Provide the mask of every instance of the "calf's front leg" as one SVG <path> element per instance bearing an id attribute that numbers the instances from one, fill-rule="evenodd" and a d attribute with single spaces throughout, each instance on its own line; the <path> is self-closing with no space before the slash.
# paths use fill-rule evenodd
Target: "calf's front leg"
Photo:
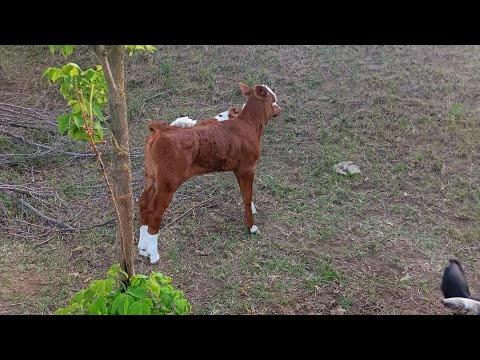
<path id="1" fill-rule="evenodd" d="M 140 240 L 145 248 L 146 249 L 140 252 L 141 255 L 145 254 L 150 257 L 150 263 L 153 264 L 159 261 L 158 244 L 158 239 L 159 231 L 163 216 L 171 200 L 176 189 L 159 182 L 156 185 L 156 191 L 149 203 L 149 204 L 141 209 L 141 217 Z"/>

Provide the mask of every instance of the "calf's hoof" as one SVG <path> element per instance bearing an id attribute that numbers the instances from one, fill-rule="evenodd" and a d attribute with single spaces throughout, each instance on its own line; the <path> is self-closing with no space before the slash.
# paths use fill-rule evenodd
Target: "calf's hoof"
<path id="1" fill-rule="evenodd" d="M 149 254 L 146 249 L 139 249 L 139 253 L 140 255 L 145 257 L 149 256 Z"/>
<path id="2" fill-rule="evenodd" d="M 159 258 L 159 254 L 157 252 L 156 254 L 150 255 L 150 264 L 154 264 L 158 262 L 160 257 Z"/>

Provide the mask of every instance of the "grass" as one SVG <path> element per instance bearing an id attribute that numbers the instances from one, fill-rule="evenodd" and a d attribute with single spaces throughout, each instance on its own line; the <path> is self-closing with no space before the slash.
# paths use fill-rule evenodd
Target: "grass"
<path id="1" fill-rule="evenodd" d="M 254 200 L 259 213 L 254 217 L 261 233 L 253 236 L 244 229 L 242 200 L 234 175 L 221 172 L 192 179 L 178 190 L 162 222 L 167 224 L 197 204 L 207 201 L 161 231 L 159 242 L 161 261 L 153 266 L 139 256 L 135 261 L 137 272 L 148 273 L 153 269 L 173 276 L 174 284 L 184 290 L 196 314 L 329 314 L 339 306 L 349 314 L 442 314 L 446 311 L 438 305 L 441 270 L 450 256 L 462 260 L 473 292 L 480 287 L 477 238 L 480 227 L 479 173 L 476 168 L 479 157 L 478 99 L 472 95 L 479 91 L 478 46 L 172 46 L 159 46 L 155 55 L 126 57 L 128 109 L 132 149 L 142 154 L 149 119 L 170 121 L 183 114 L 203 119 L 245 102 L 238 88 L 239 80 L 251 85 L 264 83 L 275 89 L 283 114 L 267 123 L 254 186 Z M 52 313 L 90 278 L 101 277 L 113 260 L 114 227 L 110 225 L 81 233 L 55 236 L 42 246 L 34 246 L 46 238 L 9 235 L 20 220 L 44 225 L 2 197 L 2 207 L 9 213 L 0 223 L 5 230 L 0 237 L 0 273 L 6 285 L 0 295 L 0 313 Z M 105 220 L 113 215 L 94 160 L 63 158 L 0 168 L 1 183 L 49 184 L 67 202 L 55 208 L 58 216 L 79 226 Z M 0 91 L 0 101 L 51 110 L 64 109 L 64 100 L 39 76 L 45 67 L 63 64 L 65 59 L 35 46 L 0 46 L 0 70 L 10 83 Z M 143 156 L 132 158 L 134 198 L 140 196 L 143 184 Z M 362 175 L 344 178 L 333 171 L 333 165 L 348 159 L 360 166 Z M 85 68 L 96 64 L 96 57 L 83 48 L 70 59 Z M 23 152 L 25 147 L 2 135 L 0 139 L 0 152 Z M 34 141 L 51 141 L 45 134 L 32 134 Z M 23 73 L 14 65 L 19 62 L 25 65 Z M 68 144 L 69 149 L 78 149 L 78 144 Z"/>

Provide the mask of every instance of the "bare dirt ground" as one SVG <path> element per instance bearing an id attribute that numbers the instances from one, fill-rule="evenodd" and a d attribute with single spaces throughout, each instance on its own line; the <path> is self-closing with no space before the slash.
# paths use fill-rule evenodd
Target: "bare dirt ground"
<path id="1" fill-rule="evenodd" d="M 480 47 L 443 46 L 208 46 L 158 46 L 156 54 L 138 54 L 127 58 L 127 83 L 135 199 L 140 196 L 143 184 L 143 146 L 147 131 L 145 124 L 152 119 L 171 121 L 182 114 L 204 119 L 243 102 L 238 81 L 275 87 L 283 115 L 270 121 L 263 138 L 263 147 L 254 187 L 259 235 L 248 234 L 244 228 L 240 191 L 232 173 L 216 173 L 192 179 L 179 189 L 164 219 L 159 242 L 161 261 L 152 267 L 145 258 L 136 257 L 136 272 L 160 271 L 173 277 L 174 285 L 183 290 L 192 305 L 194 314 L 447 314 L 439 302 L 441 270 L 450 256 L 462 260 L 472 292 L 478 296 L 480 289 L 479 231 L 480 227 L 479 155 Z M 55 117 L 67 107 L 62 97 L 40 74 L 49 66 L 61 66 L 72 60 L 85 69 L 98 63 L 93 51 L 82 47 L 68 61 L 40 46 L 0 46 L 0 185 L 26 186 L 24 193 L 15 193 L 43 213 L 79 229 L 113 219 L 113 212 L 94 158 L 58 153 L 58 149 L 75 153 L 88 153 L 88 147 L 55 134 Z M 102 277 L 115 259 L 112 249 L 115 238 L 113 223 L 72 233 L 59 231 L 24 208 L 13 199 L 0 191 L 0 314 L 51 314 L 91 280 Z M 334 163 L 351 159 L 362 169 L 362 175 L 344 178 L 333 171 Z M 15 116 L 35 128 L 44 126 L 43 131 L 8 126 Z M 10 136 L 10 132 L 29 140 L 30 144 Z M 31 143 L 54 147 L 50 152 Z M 178 221 L 171 221 L 193 208 Z M 109 150 L 103 148 L 107 163 Z"/>

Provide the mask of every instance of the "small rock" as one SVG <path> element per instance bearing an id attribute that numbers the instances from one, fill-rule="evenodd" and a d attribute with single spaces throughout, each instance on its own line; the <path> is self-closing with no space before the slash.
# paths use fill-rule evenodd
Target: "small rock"
<path id="1" fill-rule="evenodd" d="M 247 292 L 245 288 L 239 288 L 238 290 L 241 295 L 243 296 L 247 296 Z"/>
<path id="2" fill-rule="evenodd" d="M 337 308 L 330 310 L 330 314 L 333 315 L 344 315 L 346 312 L 346 310 L 340 307 L 337 307 Z"/>
<path id="3" fill-rule="evenodd" d="M 351 161 L 344 161 L 334 165 L 334 170 L 338 173 L 344 175 L 348 175 L 357 174 L 361 173 L 360 168 Z"/>
<path id="4" fill-rule="evenodd" d="M 72 253 L 75 252 L 81 251 L 86 247 L 83 245 L 81 245 L 72 250 Z"/>
<path id="5" fill-rule="evenodd" d="M 322 312 L 326 310 L 326 305 L 322 304 L 319 304 L 317 307 L 319 310 L 320 311 Z"/>

